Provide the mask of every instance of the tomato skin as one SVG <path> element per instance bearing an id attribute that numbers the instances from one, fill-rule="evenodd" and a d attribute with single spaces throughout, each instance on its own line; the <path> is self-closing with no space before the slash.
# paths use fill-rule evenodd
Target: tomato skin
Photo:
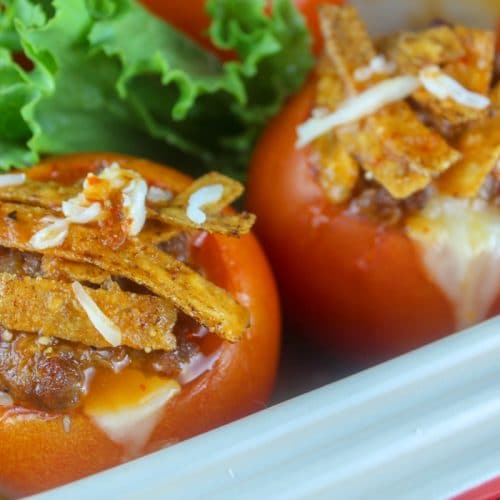
<path id="1" fill-rule="evenodd" d="M 313 38 L 313 50 L 314 54 L 319 55 L 322 49 L 323 41 L 319 23 L 318 10 L 319 6 L 325 4 L 341 4 L 345 2 L 342 0 L 294 0 L 297 7 L 305 17 L 307 25 Z"/>
<path id="2" fill-rule="evenodd" d="M 164 445 L 185 439 L 261 409 L 266 405 L 274 385 L 279 353 L 280 329 L 280 314 L 277 292 L 268 263 L 256 239 L 250 234 L 239 239 L 220 236 L 207 236 L 197 251 L 199 261 L 205 265 L 209 278 L 226 289 L 249 308 L 252 323 L 242 340 L 235 344 L 223 343 L 221 355 L 210 370 L 183 387 L 181 392 L 167 405 L 163 416 L 150 437 L 146 451 L 153 451 Z M 12 496 L 27 495 L 66 483 L 121 463 L 123 455 L 123 448 L 112 441 L 84 415 L 78 414 L 71 417 L 71 431 L 67 434 L 63 429 L 61 416 L 48 416 L 38 412 L 0 409 L 0 493 Z M 96 153 L 49 159 L 27 173 L 31 178 L 44 179 L 52 172 L 67 167 L 86 170 L 100 160 L 119 161 L 124 167 L 137 169 L 145 178 L 159 186 L 181 189 L 191 181 L 188 177 L 170 168 L 120 155 Z"/>
<path id="3" fill-rule="evenodd" d="M 181 3 L 162 0 L 141 0 L 152 12 L 161 17 L 197 41 L 203 46 L 215 51 L 223 60 L 234 59 L 234 53 L 221 51 L 213 47 L 206 33 L 210 25 L 210 18 L 205 10 L 206 0 L 191 0 Z M 319 27 L 319 23 L 317 12 L 319 5 L 324 4 L 338 4 L 343 2 L 343 0 L 294 0 L 294 3 L 304 16 L 308 27 L 313 38 L 313 52 L 318 55 L 321 49 L 322 39 Z M 267 9 L 270 10 L 272 5 L 272 0 L 267 0 Z"/>
<path id="4" fill-rule="evenodd" d="M 313 77 L 303 90 L 293 98 L 281 113 L 273 119 L 259 141 L 251 163 L 247 195 L 247 208 L 258 215 L 256 230 L 268 254 L 280 288 L 285 315 L 291 326 L 345 358 L 367 364 L 386 359 L 453 332 L 454 322 L 451 306 L 441 291 L 427 278 L 413 244 L 399 229 L 382 229 L 375 224 L 346 215 L 327 200 L 314 177 L 309 148 L 296 150 L 296 127 L 308 118 L 315 99 L 315 82 Z"/>
<path id="5" fill-rule="evenodd" d="M 182 2 L 178 2 L 161 0 L 140 0 L 150 11 L 167 21 L 181 31 L 188 35 L 203 46 L 212 50 L 220 55 L 224 59 L 233 57 L 222 51 L 217 50 L 211 43 L 207 33 L 210 23 L 210 18 L 205 10 L 205 6 L 206 0 L 190 0 Z"/>

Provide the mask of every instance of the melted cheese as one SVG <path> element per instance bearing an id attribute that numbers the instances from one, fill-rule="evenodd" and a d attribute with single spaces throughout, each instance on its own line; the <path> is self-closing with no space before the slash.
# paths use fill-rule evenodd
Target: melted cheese
<path id="1" fill-rule="evenodd" d="M 84 405 L 84 411 L 105 434 L 113 441 L 123 446 L 126 458 L 131 458 L 140 454 L 146 445 L 168 401 L 180 392 L 180 385 L 174 380 L 156 376 L 147 376 L 138 370 L 126 369 L 118 374 L 106 372 L 97 373 L 93 381 Z"/>
<path id="2" fill-rule="evenodd" d="M 500 291 L 500 211 L 479 200 L 467 200 L 441 196 L 437 196 L 426 205 L 422 212 L 409 218 L 407 222 L 407 233 L 420 248 L 422 261 L 430 277 L 442 290 L 452 303 L 454 309 L 457 327 L 461 329 L 484 319 L 492 306 Z"/>

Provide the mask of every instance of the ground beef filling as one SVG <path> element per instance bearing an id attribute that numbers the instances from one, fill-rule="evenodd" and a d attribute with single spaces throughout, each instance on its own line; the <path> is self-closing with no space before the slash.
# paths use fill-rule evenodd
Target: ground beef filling
<path id="1" fill-rule="evenodd" d="M 155 351 L 148 353 L 121 346 L 107 349 L 98 349 L 81 344 L 51 339 L 49 346 L 38 335 L 23 333 L 2 333 L 0 343 L 0 390 L 9 393 L 15 402 L 23 406 L 46 411 L 61 411 L 79 406 L 87 390 L 92 370 L 98 368 L 119 371 L 125 368 L 135 368 L 148 373 L 154 373 L 176 378 L 182 368 L 199 350 L 196 338 L 204 334 L 203 330 L 187 317 L 181 317 L 174 330 L 179 344 L 174 352 Z"/>
<path id="2" fill-rule="evenodd" d="M 384 226 L 397 226 L 402 224 L 406 217 L 423 209 L 432 192 L 432 187 L 418 192 L 407 198 L 400 200 L 396 199 L 383 187 L 372 182 L 364 181 L 360 181 L 354 194 L 348 204 L 347 211 L 348 214 L 358 216 L 380 224 Z"/>
<path id="3" fill-rule="evenodd" d="M 117 372 L 125 368 L 135 368 L 148 373 L 176 377 L 189 362 L 199 351 L 200 340 L 207 334 L 207 330 L 185 315 L 180 313 L 174 330 L 177 340 L 177 348 L 174 352 L 154 351 L 149 353 L 122 346 L 114 348 L 99 349 L 79 343 L 72 343 L 54 338 L 50 339 L 42 338 L 37 335 L 20 332 L 7 332 L 0 326 L 0 391 L 7 392 L 17 404 L 34 409 L 46 411 L 60 411 L 78 407 L 81 403 L 95 369 L 108 369 Z M 25 253 L 0 247 L 0 271 L 21 275 L 39 276 L 41 272 L 41 257 L 35 254 Z M 162 245 L 161 249 L 176 256 L 180 260 L 190 263 L 190 238 L 183 233 Z M 118 277 L 112 278 L 122 289 L 139 293 L 150 293 L 133 283 Z"/>
<path id="4" fill-rule="evenodd" d="M 435 195 L 437 189 L 432 185 L 402 200 L 395 199 L 386 189 L 371 180 L 361 179 L 358 183 L 352 197 L 348 202 L 345 208 L 346 213 L 353 216 L 358 216 L 386 227 L 403 226 L 407 217 L 422 210 L 431 197 Z M 483 186 L 478 194 L 478 198 L 486 202 L 491 206 L 500 207 L 500 173 L 495 171 L 487 177 Z"/>

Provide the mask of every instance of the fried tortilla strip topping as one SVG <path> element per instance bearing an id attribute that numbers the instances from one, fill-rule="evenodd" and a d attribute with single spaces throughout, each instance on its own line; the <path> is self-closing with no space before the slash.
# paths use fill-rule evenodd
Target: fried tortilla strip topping
<path id="1" fill-rule="evenodd" d="M 325 41 L 326 50 L 334 65 L 336 71 L 344 85 L 347 96 L 353 95 L 366 86 L 366 82 L 357 81 L 354 77 L 355 72 L 360 68 L 367 67 L 376 55 L 375 50 L 364 24 L 355 8 L 350 6 L 321 5 L 320 14 L 321 27 Z"/>
<path id="2" fill-rule="evenodd" d="M 190 196 L 202 188 L 207 186 L 221 184 L 223 187 L 223 193 L 217 202 L 204 206 L 204 211 L 208 214 L 216 214 L 231 204 L 243 194 L 244 188 L 242 184 L 230 178 L 216 172 L 211 172 L 200 177 L 190 184 L 188 188 L 176 195 L 170 206 L 184 208 L 188 205 Z"/>
<path id="3" fill-rule="evenodd" d="M 454 30 L 466 52 L 462 57 L 443 66 L 443 72 L 471 92 L 487 96 L 493 73 L 494 49 L 494 37 L 492 32 L 479 30 L 457 26 Z M 480 109 L 464 105 L 449 97 L 444 99 L 437 97 L 421 86 L 413 95 L 413 99 L 425 110 L 430 114 L 437 127 L 446 134 L 450 126 L 457 127 L 485 116 L 485 109 Z"/>
<path id="4" fill-rule="evenodd" d="M 44 182 L 30 179 L 26 179 L 24 184 L 17 186 L 8 186 L 0 188 L 0 201 L 8 201 L 47 208 L 57 211 L 61 211 L 61 204 L 65 201 L 78 195 L 81 191 L 82 187 L 81 183 L 70 185 L 64 185 L 51 181 Z"/>
<path id="5" fill-rule="evenodd" d="M 255 215 L 244 212 L 234 215 L 222 215 L 218 213 L 228 206 L 241 196 L 244 189 L 242 184 L 216 172 L 212 172 L 201 177 L 194 181 L 190 186 L 175 197 L 170 205 L 156 210 L 150 207 L 147 216 L 172 226 L 184 229 L 200 229 L 208 232 L 232 236 L 237 236 L 248 233 L 255 222 Z M 187 209 L 191 196 L 205 187 L 222 185 L 222 194 L 216 201 L 203 206 L 203 211 L 206 216 L 206 221 L 199 225 L 188 216 Z"/>
<path id="6" fill-rule="evenodd" d="M 23 277 L 0 272 L 0 322 L 6 329 L 35 333 L 49 337 L 54 337 L 100 348 L 111 346 L 95 328 L 73 294 L 71 284 L 41 278 Z M 139 295 L 115 289 L 111 291 L 100 289 L 94 290 L 87 287 L 86 291 L 104 314 L 118 327 L 122 335 L 122 344 L 137 349 L 160 349 L 166 351 L 174 350 L 176 346 L 176 339 L 172 331 L 177 319 L 176 309 L 171 303 L 158 297 L 147 295 Z"/>
<path id="7" fill-rule="evenodd" d="M 228 206 L 242 194 L 244 188 L 240 183 L 218 173 L 210 173 L 194 181 L 190 186 L 175 197 L 171 202 L 160 204 L 151 204 L 147 210 L 147 219 L 161 223 L 166 227 L 160 228 L 158 224 L 147 224 L 137 237 L 146 242 L 160 242 L 165 241 L 174 234 L 174 229 L 200 229 L 208 232 L 232 236 L 239 236 L 249 232 L 255 221 L 255 215 L 245 213 L 227 216 L 218 213 Z M 60 185 L 54 182 L 44 182 L 28 180 L 22 185 L 0 188 L 0 200 L 26 204 L 50 209 L 59 212 L 62 203 L 77 196 L 81 190 L 81 184 L 69 185 Z M 217 202 L 209 204 L 203 207 L 203 211 L 207 214 L 207 220 L 202 224 L 197 224 L 188 218 L 185 213 L 191 195 L 200 189 L 213 184 L 219 184 L 223 186 L 223 194 Z"/>
<path id="8" fill-rule="evenodd" d="M 346 91 L 345 93 L 344 85 L 329 57 L 324 55 L 319 61 L 317 70 L 319 77 L 316 93 L 316 106 L 319 110 L 330 111 L 334 111 L 345 99 Z"/>
<path id="9" fill-rule="evenodd" d="M 396 198 L 404 198 L 425 187 L 438 175 L 449 167 L 460 158 L 460 153 L 450 147 L 438 133 L 432 131 L 422 123 L 406 102 L 400 101 L 388 105 L 360 122 L 360 133 L 338 133 L 340 141 L 368 172 Z M 323 31 L 326 41 L 326 49 L 337 72 L 342 79 L 345 88 L 351 93 L 358 90 L 353 74 L 355 65 L 365 65 L 375 55 L 375 50 L 364 26 L 355 9 L 349 6 L 323 6 L 321 10 Z"/>
<path id="10" fill-rule="evenodd" d="M 456 61 L 445 65 L 444 70 L 453 78 L 460 82 L 471 91 L 487 95 L 489 91 L 492 80 L 494 68 L 495 48 L 495 37 L 493 31 L 488 31 L 469 28 L 462 26 L 455 26 L 454 30 L 461 41 L 465 49 L 465 56 Z"/>
<path id="11" fill-rule="evenodd" d="M 334 203 L 341 203 L 350 199 L 360 175 L 360 167 L 339 139 L 334 131 L 329 134 L 325 134 L 316 139 L 314 143 L 314 151 L 318 154 L 320 167 L 318 177 L 321 186 L 329 199 Z M 318 110 L 333 111 L 342 103 L 345 97 L 344 86 L 335 68 L 327 56 L 323 56 L 319 63 L 318 71 L 319 77 L 316 95 L 316 105 Z"/>
<path id="12" fill-rule="evenodd" d="M 459 142 L 459 148 L 463 154 L 463 158 L 438 179 L 438 185 L 441 192 L 453 196 L 467 198 L 472 198 L 476 196 L 488 176 L 500 162 L 500 116 L 494 116 L 464 132 Z"/>
<path id="13" fill-rule="evenodd" d="M 399 158 L 393 158 L 388 155 L 388 149 L 379 139 L 376 132 L 365 127 L 359 130 L 346 131 L 341 134 L 342 140 L 352 152 L 353 156 L 361 163 L 366 171 L 370 172 L 371 176 L 387 189 L 395 198 L 405 198 L 417 191 L 424 188 L 430 183 L 431 177 L 428 171 L 422 171 L 417 169 L 410 163 L 405 163 Z"/>
<path id="14" fill-rule="evenodd" d="M 169 240 L 180 233 L 181 229 L 176 227 L 170 226 L 160 221 L 152 219 L 148 219 L 143 229 L 139 234 L 138 237 L 142 242 L 152 244 L 159 244 L 165 242 Z"/>
<path id="15" fill-rule="evenodd" d="M 491 107 L 493 112 L 493 113 L 498 114 L 500 113 L 500 82 L 498 82 L 493 88 L 490 94 Z"/>
<path id="16" fill-rule="evenodd" d="M 85 283 L 91 283 L 97 285 L 101 285 L 111 279 L 111 275 L 107 272 L 96 266 L 79 262 L 74 262 L 44 255 L 41 262 L 41 273 L 44 278 L 67 282 L 77 281 Z"/>
<path id="17" fill-rule="evenodd" d="M 430 65 L 441 65 L 455 61 L 465 55 L 465 50 L 461 41 L 457 34 L 451 27 L 444 25 L 430 28 L 420 32 L 404 32 L 382 39 L 379 45 L 381 51 L 387 55 L 389 59 L 396 63 L 401 73 L 408 74 L 417 74 L 421 68 Z"/>
<path id="18" fill-rule="evenodd" d="M 426 127 L 418 120 L 408 104 L 401 102 L 386 107 L 374 115 L 367 118 L 364 127 L 364 133 L 369 137 L 366 141 L 367 144 L 379 143 L 378 149 L 382 152 L 382 156 L 375 155 L 360 144 L 359 159 L 365 169 L 397 199 L 405 198 L 425 187 L 460 158 L 460 153 L 449 146 L 437 132 L 432 131 Z"/>
<path id="19" fill-rule="evenodd" d="M 157 295 L 174 303 L 177 308 L 226 340 L 234 342 L 240 338 L 249 324 L 249 315 L 247 309 L 234 300 L 229 293 L 210 282 L 174 257 L 163 252 L 152 245 L 144 243 L 135 238 L 126 240 L 118 253 L 102 244 L 98 228 L 82 225 L 71 225 L 67 237 L 62 245 L 40 250 L 35 249 L 30 243 L 30 237 L 42 226 L 41 219 L 51 214 L 45 209 L 18 204 L 4 203 L 0 205 L 0 245 L 10 248 L 39 253 L 72 261 L 93 264 L 113 275 L 121 276 L 144 286 Z M 16 211 L 16 219 L 11 219 L 8 214 Z"/>
<path id="20" fill-rule="evenodd" d="M 316 147 L 315 150 L 319 155 L 320 168 L 319 175 L 319 183 L 330 200 L 335 203 L 342 203 L 349 200 L 360 176 L 359 168 L 358 164 L 343 145 L 334 134 L 327 134 L 317 139 L 315 143 Z"/>
<path id="21" fill-rule="evenodd" d="M 208 215 L 206 221 L 199 225 L 188 217 L 185 209 L 176 207 L 170 207 L 162 209 L 160 217 L 162 222 L 178 228 L 187 229 L 197 229 L 205 231 L 209 233 L 213 233 L 236 237 L 248 233 L 254 224 L 256 219 L 255 215 L 247 212 L 243 212 L 232 215 Z"/>

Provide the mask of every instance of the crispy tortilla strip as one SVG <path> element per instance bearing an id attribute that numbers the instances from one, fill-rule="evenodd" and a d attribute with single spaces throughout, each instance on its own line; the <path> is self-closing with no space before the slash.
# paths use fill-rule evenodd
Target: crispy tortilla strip
<path id="1" fill-rule="evenodd" d="M 140 239 L 146 242 L 158 243 L 167 240 L 180 229 L 200 229 L 208 232 L 234 236 L 238 236 L 249 232 L 255 221 L 255 216 L 246 213 L 228 216 L 217 214 L 223 209 L 229 205 L 243 193 L 243 187 L 240 183 L 218 173 L 210 173 L 193 182 L 190 187 L 176 196 L 172 203 L 165 207 L 158 205 L 149 207 L 147 211 L 148 218 L 163 223 L 163 228 L 158 223 L 145 226 L 139 235 Z M 24 184 L 17 186 L 10 186 L 0 189 L 0 200 L 21 203 L 59 211 L 62 202 L 75 196 L 82 190 L 80 185 L 65 186 L 52 182 L 47 183 L 28 180 Z M 222 184 L 224 189 L 223 197 L 217 202 L 208 205 L 202 209 L 209 217 L 203 225 L 196 224 L 186 216 L 185 211 L 190 195 L 201 188 L 213 184 Z"/>
<path id="2" fill-rule="evenodd" d="M 379 44 L 380 49 L 388 58 L 396 63 L 401 73 L 406 74 L 417 74 L 421 68 L 430 65 L 442 65 L 456 60 L 465 54 L 465 50 L 459 37 L 455 31 L 450 27 L 445 25 L 430 28 L 426 30 L 418 32 L 403 32 L 382 39 Z"/>
<path id="3" fill-rule="evenodd" d="M 7 329 L 36 333 L 46 336 L 55 337 L 96 347 L 109 347 L 110 345 L 94 327 L 72 291 L 71 284 L 40 278 L 22 277 L 0 272 L 0 323 Z M 111 291 L 100 289 L 96 290 L 87 288 L 86 292 L 91 296 L 101 310 L 122 332 L 122 344 L 137 349 L 149 348 L 170 351 L 176 348 L 176 338 L 172 332 L 177 316 L 175 307 L 170 303 L 158 297 L 146 295 L 139 295 L 115 289 Z"/>
<path id="4" fill-rule="evenodd" d="M 492 79 L 494 68 L 495 46 L 495 37 L 493 32 L 460 26 L 456 26 L 454 30 L 461 41 L 465 49 L 465 53 L 464 57 L 457 61 L 447 64 L 444 69 L 451 76 L 461 83 L 470 90 L 487 95 L 489 91 Z"/>
<path id="5" fill-rule="evenodd" d="M 320 167 L 319 176 L 319 181 L 321 186 L 328 197 L 334 203 L 342 203 L 350 199 L 360 175 L 359 166 L 344 146 L 334 134 L 326 134 L 315 141 L 315 150 L 319 155 L 319 163 Z"/>
<path id="6" fill-rule="evenodd" d="M 55 280 L 68 282 L 77 281 L 85 283 L 91 283 L 96 285 L 100 285 L 111 279 L 111 275 L 105 271 L 96 266 L 89 264 L 77 262 L 73 262 L 45 255 L 43 255 L 41 263 L 41 271 L 44 278 Z"/>
<path id="7" fill-rule="evenodd" d="M 337 137 L 337 133 L 333 131 L 320 137 L 315 141 L 314 150 L 319 156 L 319 182 L 327 197 L 334 203 L 342 203 L 348 200 L 351 196 L 360 174 L 360 167 L 350 154 L 344 145 Z M 343 83 L 330 59 L 324 56 L 320 61 L 318 71 L 319 76 L 316 97 L 316 107 L 325 108 L 330 111 L 334 111 L 345 98 L 345 91 Z"/>
<path id="8" fill-rule="evenodd" d="M 318 79 L 316 95 L 316 104 L 317 108 L 325 108 L 330 111 L 334 111 L 345 99 L 346 92 L 343 83 L 329 57 L 323 56 L 319 61 L 317 70 L 319 78 Z"/>
<path id="9" fill-rule="evenodd" d="M 444 171 L 460 158 L 460 153 L 449 146 L 441 135 L 427 128 L 417 117 L 409 105 L 404 102 L 400 102 L 387 106 L 374 115 L 369 117 L 366 122 L 367 129 L 379 137 L 389 157 L 395 159 L 399 159 L 403 162 L 408 162 L 417 171 L 425 172 L 434 177 Z"/>
<path id="10" fill-rule="evenodd" d="M 184 229 L 196 229 L 229 236 L 238 236 L 248 233 L 255 222 L 255 215 L 244 212 L 232 215 L 222 215 L 218 213 L 242 195 L 244 189 L 242 184 L 216 172 L 212 172 L 197 179 L 185 190 L 176 196 L 170 206 L 156 210 L 151 207 L 148 211 L 148 216 L 169 225 Z M 203 206 L 203 211 L 207 216 L 207 220 L 201 225 L 194 222 L 187 216 L 186 209 L 188 205 L 190 196 L 201 188 L 220 183 L 224 189 L 222 197 L 216 202 Z"/>
<path id="11" fill-rule="evenodd" d="M 408 105 L 402 101 L 386 107 L 366 118 L 361 125 L 362 133 L 359 137 L 352 133 L 337 132 L 340 141 L 362 166 L 396 198 L 404 198 L 423 188 L 431 182 L 434 177 L 442 172 L 459 159 L 460 154 L 448 145 L 440 135 L 425 127 Z M 322 28 L 326 41 L 326 48 L 334 67 L 348 92 L 355 93 L 359 88 L 352 75 L 356 68 L 367 65 L 375 54 L 375 50 L 363 24 L 354 8 L 349 6 L 329 6 L 322 6 Z"/>
<path id="12" fill-rule="evenodd" d="M 463 154 L 463 158 L 440 177 L 438 183 L 440 191 L 448 195 L 466 198 L 472 198 L 476 196 L 484 183 L 486 178 L 500 162 L 500 116 L 494 116 L 464 132 L 459 142 L 459 149 Z"/>
<path id="13" fill-rule="evenodd" d="M 202 210 L 207 214 L 216 214 L 231 204 L 242 195 L 244 188 L 242 184 L 230 178 L 216 172 L 211 172 L 195 180 L 188 188 L 177 195 L 172 202 L 170 206 L 183 208 L 187 207 L 191 195 L 200 189 L 204 187 L 216 184 L 221 184 L 224 189 L 222 197 L 217 202 L 205 205 Z"/>
<path id="14" fill-rule="evenodd" d="M 471 91 L 485 95 L 488 94 L 493 72 L 494 50 L 494 37 L 492 32 L 456 26 L 454 30 L 461 42 L 465 50 L 464 56 L 457 60 L 449 63 L 443 67 L 443 71 Z M 477 120 L 485 116 L 487 110 L 467 107 L 450 98 L 440 99 L 429 93 L 425 88 L 421 87 L 415 91 L 412 97 L 424 110 L 431 114 L 434 122 L 439 129 L 447 133 L 450 127 L 461 126 L 471 121 Z"/>
<path id="15" fill-rule="evenodd" d="M 345 132 L 345 128 L 338 136 L 349 151 L 375 179 L 387 189 L 395 198 L 402 199 L 424 188 L 436 177 L 448 168 L 460 158 L 460 153 L 449 146 L 440 135 L 424 126 L 405 102 L 399 102 L 386 107 L 365 120 L 360 131 Z"/>
<path id="16" fill-rule="evenodd" d="M 72 261 L 89 263 L 97 266 L 111 274 L 124 277 L 147 288 L 159 296 L 174 303 L 183 312 L 226 340 L 237 341 L 245 331 L 249 323 L 249 315 L 247 309 L 234 300 L 229 293 L 208 281 L 171 255 L 166 254 L 152 245 L 144 243 L 136 239 L 128 239 L 117 253 L 102 244 L 99 229 L 83 225 L 71 225 L 66 239 L 61 246 L 42 250 L 35 249 L 30 243 L 31 236 L 43 226 L 40 220 L 50 214 L 46 209 L 11 203 L 0 203 L 0 245 L 11 248 L 58 257 Z M 14 220 L 7 215 L 14 211 L 18 214 Z"/>
<path id="17" fill-rule="evenodd" d="M 492 111 L 496 114 L 500 113 L 500 82 L 498 82 L 493 88 L 490 94 L 491 105 Z"/>
<path id="18" fill-rule="evenodd" d="M 353 76 L 355 71 L 368 65 L 376 55 L 374 48 L 365 26 L 356 9 L 351 6 L 322 5 L 319 10 L 321 27 L 325 41 L 326 52 L 332 60 L 338 74 L 343 82 L 347 95 L 353 95 L 373 81 L 357 82 Z"/>
<path id="19" fill-rule="evenodd" d="M 372 175 L 374 179 L 387 189 L 395 198 L 403 199 L 424 188 L 431 182 L 431 177 L 428 171 L 415 170 L 409 163 L 403 163 L 400 158 L 394 159 L 389 156 L 384 145 L 377 135 L 371 130 L 365 128 L 351 133 L 343 133 L 340 136 L 347 147 L 352 149 L 353 156 L 362 164 L 364 169 Z"/>
<path id="20" fill-rule="evenodd" d="M 167 225 L 159 220 L 150 219 L 146 221 L 146 222 L 142 230 L 138 236 L 141 241 L 145 243 L 154 244 L 159 244 L 167 241 L 175 236 L 181 232 L 181 229 Z"/>
<path id="21" fill-rule="evenodd" d="M 236 237 L 248 233 L 255 222 L 255 215 L 245 212 L 232 215 L 208 215 L 206 221 L 202 224 L 198 224 L 194 222 L 188 217 L 185 208 L 170 207 L 161 210 L 161 221 L 172 226 L 184 229 L 192 229 L 205 231 L 209 233 L 214 233 Z"/>
<path id="22" fill-rule="evenodd" d="M 24 183 L 16 186 L 6 186 L 0 188 L 0 200 L 26 204 L 60 211 L 61 203 L 77 195 L 82 189 L 81 183 L 70 185 L 64 185 L 51 181 L 44 182 L 28 179 Z"/>

